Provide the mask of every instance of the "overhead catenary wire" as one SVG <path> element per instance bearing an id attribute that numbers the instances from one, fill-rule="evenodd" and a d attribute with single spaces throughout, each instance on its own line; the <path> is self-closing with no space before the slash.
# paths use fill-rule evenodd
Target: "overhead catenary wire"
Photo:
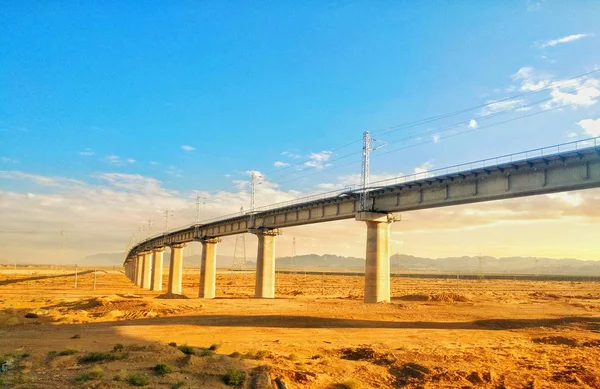
<path id="1" fill-rule="evenodd" d="M 409 128 L 439 120 L 458 115 L 464 113 L 487 107 L 519 98 L 542 92 L 556 87 L 568 81 L 574 80 L 588 76 L 592 74 L 600 72 L 600 69 L 596 69 L 564 80 L 556 81 L 542 88 L 524 92 L 497 100 L 492 101 L 482 104 L 462 109 L 444 114 L 436 115 L 431 117 L 383 128 L 378 130 L 372 131 L 374 133 L 378 133 L 382 132 L 386 133 L 395 132 L 404 129 Z"/>
<path id="2" fill-rule="evenodd" d="M 383 133 L 384 135 L 406 129 L 415 127 L 476 110 L 492 106 L 496 104 L 505 102 L 546 91 L 561 85 L 563 83 L 581 78 L 600 72 L 600 69 L 596 69 L 569 78 L 553 82 L 546 86 L 541 88 L 520 93 L 504 98 L 450 112 L 432 116 L 421 119 L 383 128 L 371 132 L 372 134 Z M 291 164 L 266 172 L 265 175 L 271 174 L 286 170 L 313 161 L 309 158 L 299 162 Z M 362 138 L 359 138 L 329 151 L 332 153 L 355 144 L 362 142 Z M 506 111 L 513 111 L 513 109 L 505 110 Z"/>
<path id="3" fill-rule="evenodd" d="M 563 105 L 540 111 L 523 115 L 517 117 L 475 128 L 440 137 L 440 140 L 445 139 L 464 134 L 504 124 L 526 118 L 565 108 L 574 104 L 566 104 Z M 292 179 L 280 182 L 273 182 L 280 185 L 326 172 L 348 166 L 361 163 L 359 161 L 355 161 L 347 164 L 335 166 Z M 385 155 L 431 143 L 436 143 L 433 139 L 424 141 L 403 147 L 373 154 L 372 158 L 376 158 Z"/>
<path id="4" fill-rule="evenodd" d="M 542 114 L 549 112 L 558 110 L 573 105 L 572 103 L 559 106 L 536 112 L 509 119 L 499 122 L 471 129 L 466 130 L 453 134 L 447 135 L 443 137 L 440 137 L 440 139 L 445 139 L 460 135 L 504 124 L 518 120 Z M 373 157 L 377 157 L 388 154 L 408 149 L 430 143 L 434 143 L 436 141 L 432 139 L 414 144 L 404 147 L 395 149 L 380 153 L 374 155 Z"/>

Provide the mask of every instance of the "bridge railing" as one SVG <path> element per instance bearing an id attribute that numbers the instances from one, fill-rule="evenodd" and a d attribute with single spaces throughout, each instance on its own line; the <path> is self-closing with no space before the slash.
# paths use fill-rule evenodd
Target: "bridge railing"
<path id="1" fill-rule="evenodd" d="M 372 188 L 407 183 L 422 180 L 428 178 L 460 173 L 467 171 L 486 168 L 509 163 L 522 162 L 543 157 L 548 157 L 558 154 L 570 151 L 575 151 L 600 146 L 600 137 L 596 137 L 535 149 L 471 162 L 406 175 L 373 182 L 368 186 Z"/>

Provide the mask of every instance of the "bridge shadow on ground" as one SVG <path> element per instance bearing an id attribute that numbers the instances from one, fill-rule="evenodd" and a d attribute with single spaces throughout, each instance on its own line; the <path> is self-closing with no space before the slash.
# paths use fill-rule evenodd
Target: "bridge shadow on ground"
<path id="1" fill-rule="evenodd" d="M 193 325 L 211 327 L 253 327 L 292 328 L 315 328 L 324 329 L 347 328 L 398 329 L 433 329 L 456 330 L 509 330 L 542 327 L 550 328 L 571 325 L 579 325 L 597 331 L 600 325 L 600 317 L 583 317 L 577 316 L 552 319 L 492 319 L 461 322 L 433 322 L 411 321 L 381 321 L 315 317 L 303 316 L 267 315 L 246 316 L 238 315 L 208 315 L 204 316 L 177 316 L 141 319 L 124 322 L 117 321 L 112 323 L 116 326 L 132 326 L 149 325 L 153 326 L 168 325 Z"/>
<path id="2" fill-rule="evenodd" d="M 0 286 L 18 283 L 41 280 L 68 277 L 74 277 L 76 273 L 70 273 L 68 274 L 52 275 L 48 275 L 31 277 L 23 278 L 9 279 L 0 281 Z M 92 270 L 85 270 L 87 271 L 77 272 L 78 276 L 86 275 L 95 272 Z"/>

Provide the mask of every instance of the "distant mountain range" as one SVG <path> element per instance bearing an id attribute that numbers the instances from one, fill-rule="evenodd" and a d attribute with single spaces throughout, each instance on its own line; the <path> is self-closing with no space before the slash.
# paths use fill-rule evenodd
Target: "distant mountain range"
<path id="1" fill-rule="evenodd" d="M 485 273 L 545 274 L 562 275 L 586 275 L 595 276 L 600 275 L 600 261 L 588 261 L 568 258 L 562 259 L 523 257 L 509 257 L 497 258 L 489 256 L 475 257 L 450 257 L 434 259 L 400 254 L 391 256 L 391 266 L 392 272 L 410 272 L 477 273 L 481 271 Z M 322 255 L 310 254 L 293 257 L 281 257 L 276 260 L 278 269 L 307 269 L 340 270 L 359 271 L 364 270 L 364 258 L 347 257 L 328 254 Z M 121 266 L 123 259 L 123 253 L 100 253 L 85 257 L 79 264 L 83 266 Z M 201 255 L 184 256 L 184 267 L 189 268 L 200 268 Z M 218 256 L 216 265 L 220 268 L 231 268 L 234 259 L 228 256 Z M 255 267 L 255 261 L 248 261 L 246 265 L 250 268 Z M 169 255 L 164 256 L 165 267 L 169 265 Z"/>

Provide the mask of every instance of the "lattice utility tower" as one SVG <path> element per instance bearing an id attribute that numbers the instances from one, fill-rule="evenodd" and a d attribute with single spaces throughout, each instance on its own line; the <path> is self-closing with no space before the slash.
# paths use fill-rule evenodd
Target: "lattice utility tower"
<path id="1" fill-rule="evenodd" d="M 360 195 L 360 210 L 365 211 L 367 208 L 367 190 L 369 183 L 369 174 L 370 170 L 369 166 L 370 160 L 370 152 L 372 148 L 372 140 L 369 131 L 365 131 L 363 134 L 363 149 L 362 156 L 361 183 L 362 189 Z"/>
<path id="2" fill-rule="evenodd" d="M 367 205 L 368 191 L 367 189 L 369 185 L 370 181 L 370 152 L 382 147 L 386 145 L 386 142 L 380 141 L 371 137 L 369 131 L 365 131 L 363 134 L 363 147 L 362 160 L 361 179 L 361 183 L 362 189 L 360 193 L 360 210 L 363 211 L 368 210 L 369 206 Z M 376 147 L 373 146 L 374 142 L 380 142 L 381 144 Z"/>
<path id="3" fill-rule="evenodd" d="M 234 250 L 234 255 L 233 259 L 232 270 L 238 270 L 242 271 L 246 270 L 247 260 L 246 254 L 245 239 L 245 234 L 236 234 L 236 240 Z M 242 215 L 244 214 L 243 207 L 241 207 L 240 211 Z"/>
<path id="4" fill-rule="evenodd" d="M 251 174 L 251 181 L 250 206 L 250 220 L 249 227 L 253 228 L 254 226 L 254 217 L 255 201 L 256 187 L 259 183 L 258 180 L 260 177 L 255 173 L 257 172 L 252 171 Z"/>
<path id="5" fill-rule="evenodd" d="M 205 202 L 201 202 L 201 200 L 205 200 L 206 198 L 207 197 L 202 197 L 198 194 L 197 193 L 196 200 L 196 213 L 195 222 L 196 224 L 200 224 L 201 219 L 200 221 L 201 212 L 200 214 L 201 209 L 201 205 L 205 204 Z"/>
<path id="6" fill-rule="evenodd" d="M 168 230 L 168 225 L 169 217 L 174 215 L 174 213 L 172 210 L 166 209 L 164 212 L 164 232 L 165 236 Z"/>

